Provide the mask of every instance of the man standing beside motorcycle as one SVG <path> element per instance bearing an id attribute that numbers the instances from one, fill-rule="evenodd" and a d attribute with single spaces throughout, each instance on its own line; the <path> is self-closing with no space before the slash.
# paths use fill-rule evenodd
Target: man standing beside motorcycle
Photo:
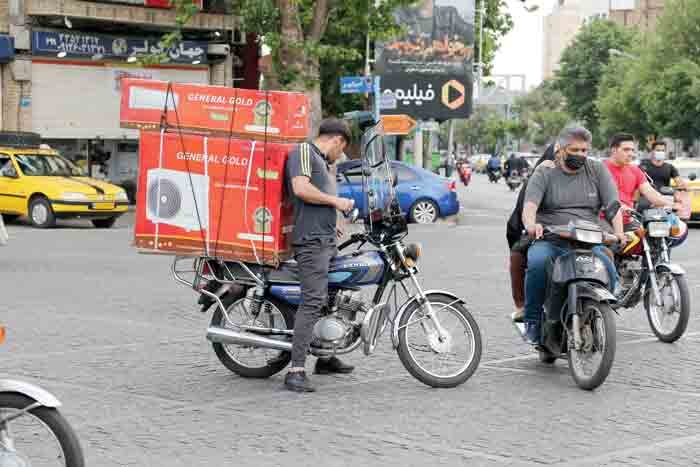
<path id="1" fill-rule="evenodd" d="M 544 240 L 545 227 L 565 225 L 574 220 L 581 220 L 595 223 L 599 222 L 601 210 L 606 213 L 606 219 L 612 222 L 615 235 L 623 245 L 626 241 L 623 229 L 622 211 L 609 212 L 618 200 L 618 194 L 609 172 L 598 162 L 587 158 L 592 138 L 591 133 L 583 127 L 572 126 L 563 129 L 558 138 L 558 149 L 554 167 L 541 165 L 534 173 L 527 186 L 523 211 L 523 223 L 528 234 L 535 242 L 528 248 L 525 288 L 525 318 L 527 337 L 530 343 L 539 345 L 544 301 L 546 292 L 546 268 L 549 261 L 567 253 L 568 249 L 562 245 Z M 592 250 L 604 263 L 611 279 L 610 288 L 614 288 L 616 274 L 614 264 L 602 245 Z"/>
<path id="2" fill-rule="evenodd" d="M 294 226 L 292 241 L 301 287 L 302 300 L 295 317 L 291 367 L 285 379 L 285 388 L 297 392 L 312 392 L 316 389 L 305 375 L 305 362 L 312 337 L 313 326 L 321 316 L 322 310 L 327 304 L 329 267 L 332 258 L 336 256 L 337 211 L 348 212 L 353 209 L 354 200 L 338 197 L 329 167 L 340 159 L 352 138 L 350 128 L 346 122 L 338 119 L 326 119 L 321 122 L 318 135 L 314 141 L 301 144 L 290 153 L 285 168 L 285 185 L 294 206 Z M 315 370 L 316 374 L 351 373 L 355 367 L 345 364 L 336 357 L 317 359 Z"/>

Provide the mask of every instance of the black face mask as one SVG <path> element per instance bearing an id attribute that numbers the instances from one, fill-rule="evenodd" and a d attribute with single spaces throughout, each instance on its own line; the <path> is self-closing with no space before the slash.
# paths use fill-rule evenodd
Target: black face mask
<path id="1" fill-rule="evenodd" d="M 572 154 L 567 152 L 565 157 L 564 162 L 567 168 L 571 170 L 576 171 L 583 167 L 585 164 L 586 157 L 575 154 Z"/>

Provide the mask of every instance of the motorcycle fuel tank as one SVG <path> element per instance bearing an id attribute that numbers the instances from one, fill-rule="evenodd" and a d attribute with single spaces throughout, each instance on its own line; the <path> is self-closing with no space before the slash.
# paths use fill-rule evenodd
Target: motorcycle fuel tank
<path id="1" fill-rule="evenodd" d="M 331 263 L 329 270 L 329 288 L 359 287 L 379 284 L 382 280 L 386 266 L 380 253 L 375 251 L 368 251 L 361 253 L 336 257 Z M 288 283 L 272 284 L 270 288 L 271 295 L 293 305 L 299 305 L 301 301 L 300 285 Z"/>
<path id="2" fill-rule="evenodd" d="M 373 285 L 380 283 L 384 274 L 385 264 L 380 254 L 375 251 L 369 251 L 354 255 L 349 255 L 336 257 L 331 264 L 329 274 L 329 286 L 342 287 L 349 287 Z"/>

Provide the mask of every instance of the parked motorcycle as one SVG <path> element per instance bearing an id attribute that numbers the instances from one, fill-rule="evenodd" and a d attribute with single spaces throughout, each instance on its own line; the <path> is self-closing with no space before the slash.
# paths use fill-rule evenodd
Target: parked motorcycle
<path id="1" fill-rule="evenodd" d="M 403 243 L 408 233 L 405 217 L 400 210 L 394 187 L 396 181 L 384 152 L 383 130 L 380 124 L 368 129 L 361 141 L 363 184 L 368 210 L 363 232 L 354 234 L 338 248 L 342 251 L 356 244 L 358 249 L 333 259 L 329 273 L 328 304 L 321 319 L 314 326 L 310 354 L 317 356 L 330 356 L 350 353 L 360 347 L 366 355 L 371 355 L 384 331 L 390 329 L 392 344 L 407 371 L 420 381 L 432 387 L 454 387 L 464 382 L 475 372 L 481 359 L 482 345 L 480 330 L 463 299 L 450 292 L 441 290 L 423 290 L 417 278 L 421 246 Z M 217 356 L 225 367 L 243 377 L 267 378 L 283 370 L 290 363 L 295 312 L 302 298 L 296 262 L 285 262 L 276 270 L 253 264 L 202 257 L 197 259 L 189 270 L 180 266 L 186 259 L 176 259 L 172 269 L 176 280 L 201 292 L 205 310 L 209 301 L 216 306 L 207 334 Z M 362 299 L 362 289 L 377 287 L 371 300 Z M 407 299 L 398 307 L 398 290 L 406 294 Z M 370 244 L 373 249 L 361 249 Z"/>
<path id="2" fill-rule="evenodd" d="M 671 343 L 679 339 L 684 333 L 688 325 L 690 314 L 690 295 L 684 269 L 679 265 L 671 262 L 669 244 L 672 238 L 681 235 L 682 226 L 678 224 L 672 225 L 672 213 L 665 209 L 647 209 L 642 213 L 632 210 L 628 211 L 634 220 L 634 231 L 628 232 L 629 242 L 624 249 L 616 257 L 617 267 L 620 278 L 620 286 L 616 292 L 618 301 L 614 308 L 633 308 L 643 301 L 649 323 L 653 332 L 662 342 Z"/>
<path id="3" fill-rule="evenodd" d="M 83 467 L 85 464 L 79 440 L 69 424 L 58 410 L 61 404 L 57 398 L 40 387 L 21 381 L 0 379 L 0 467 L 60 466 L 69 467 Z M 0 325 L 0 343 L 4 342 L 5 328 Z"/>
<path id="4" fill-rule="evenodd" d="M 498 183 L 501 177 L 501 171 L 500 169 L 496 169 L 494 170 L 489 170 L 487 171 L 490 183 Z"/>
<path id="5" fill-rule="evenodd" d="M 611 370 L 616 348 L 616 324 L 611 305 L 615 303 L 615 297 L 608 289 L 610 278 L 603 261 L 591 252 L 595 245 L 616 243 L 616 237 L 606 233 L 596 224 L 580 221 L 564 226 L 546 227 L 545 239 L 569 244 L 570 252 L 557 258 L 548 274 L 546 298 L 541 329 L 541 342 L 537 347 L 541 362 L 551 364 L 566 354 L 573 379 L 580 388 L 592 391 L 603 383 Z M 525 324 L 516 321 L 513 314 L 513 323 L 522 337 L 526 339 Z"/>

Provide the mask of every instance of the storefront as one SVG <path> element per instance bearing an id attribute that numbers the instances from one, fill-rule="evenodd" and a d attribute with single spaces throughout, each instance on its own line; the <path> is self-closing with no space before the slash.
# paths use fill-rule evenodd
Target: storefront
<path id="1" fill-rule="evenodd" d="M 136 177 L 138 163 L 138 131 L 119 128 L 120 83 L 122 78 L 135 77 L 168 81 L 206 84 L 210 82 L 210 69 L 206 61 L 207 43 L 185 43 L 173 52 L 165 51 L 174 57 L 167 66 L 144 68 L 127 63 L 128 57 L 145 50 L 153 53 L 156 42 L 149 39 L 122 38 L 100 35 L 46 31 L 33 31 L 32 46 L 31 95 L 30 99 L 32 130 L 42 135 L 46 142 L 62 151 L 65 156 L 82 166 L 90 165 L 92 175 L 119 183 Z"/>

